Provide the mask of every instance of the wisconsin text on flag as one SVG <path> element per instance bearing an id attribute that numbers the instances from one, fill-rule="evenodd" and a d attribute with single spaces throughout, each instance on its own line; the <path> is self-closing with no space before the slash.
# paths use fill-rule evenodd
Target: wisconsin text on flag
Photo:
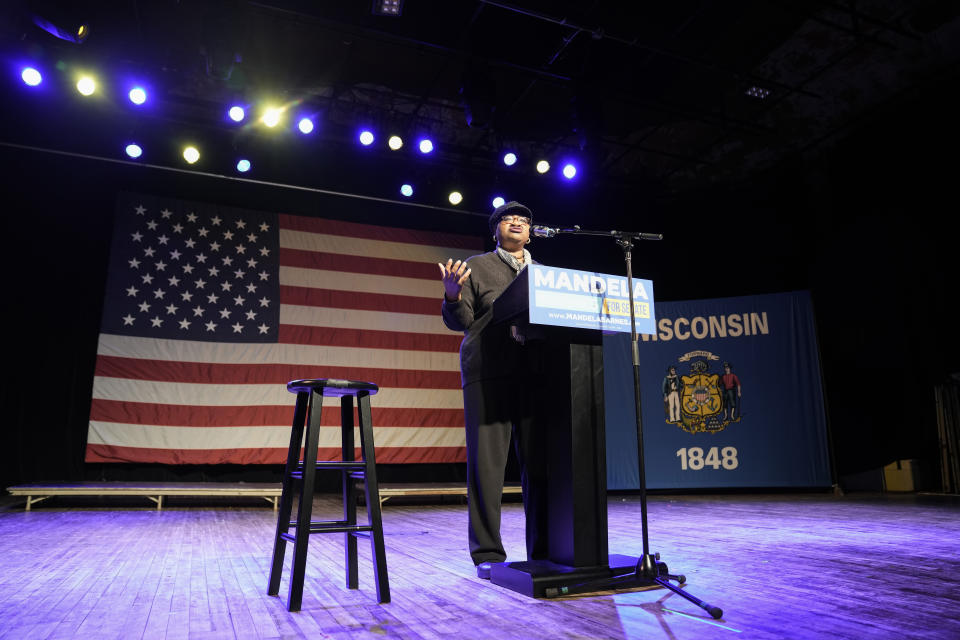
<path id="1" fill-rule="evenodd" d="M 439 287 L 435 263 L 469 256 L 483 249 L 480 239 L 125 195 L 118 204 L 93 390 L 86 461 L 193 463 L 283 463 L 288 442 L 294 396 L 285 390 L 285 382 L 296 378 L 325 377 L 367 380 L 382 388 L 372 399 L 378 462 L 453 462 L 465 459 L 458 353 L 461 336 L 446 329 L 439 318 Z M 339 458 L 339 404 L 324 405 L 320 458 Z"/>

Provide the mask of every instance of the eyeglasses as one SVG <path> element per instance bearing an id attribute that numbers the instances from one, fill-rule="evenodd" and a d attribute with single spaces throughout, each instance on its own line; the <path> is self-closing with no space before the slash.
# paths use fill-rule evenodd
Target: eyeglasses
<path id="1" fill-rule="evenodd" d="M 516 224 L 524 226 L 530 226 L 532 220 L 528 217 L 516 215 L 506 215 L 501 217 L 500 221 L 501 223 Z"/>

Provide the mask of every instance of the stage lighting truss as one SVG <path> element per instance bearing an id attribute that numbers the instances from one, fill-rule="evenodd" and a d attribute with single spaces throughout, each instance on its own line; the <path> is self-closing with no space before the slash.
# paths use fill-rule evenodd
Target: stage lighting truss
<path id="1" fill-rule="evenodd" d="M 273 106 L 261 113 L 260 123 L 272 129 L 287 117 L 286 108 Z M 84 74 L 77 80 L 76 89 L 85 96 L 90 96 L 100 90 L 96 77 L 91 74 Z M 226 117 L 237 124 L 249 118 L 250 105 L 228 103 Z M 517 166 L 520 154 L 517 149 L 505 145 L 499 148 L 499 161 L 508 167 Z M 34 66 L 21 69 L 21 78 L 26 85 L 36 86 L 45 80 Z M 541 174 L 549 172 L 552 167 L 541 147 L 525 155 L 537 158 L 536 171 Z M 150 96 L 142 85 L 130 88 L 126 97 L 136 105 L 144 104 Z M 438 148 L 431 135 L 415 139 L 418 143 L 413 147 L 421 154 L 430 154 Z M 315 132 L 316 124 L 309 115 L 298 117 L 296 127 L 303 135 Z M 574 162 L 564 161 L 558 174 L 571 182 L 579 174 L 579 169 Z M 376 141 L 375 128 L 359 128 L 358 141 L 363 146 L 372 146 Z M 396 152 L 406 146 L 401 135 L 393 134 L 387 140 L 387 147 Z M 189 164 L 196 164 L 200 158 L 199 150 L 195 147 L 182 150 L 183 158 Z M 233 166 L 238 173 L 245 173 L 251 169 L 250 161 L 242 158 Z M 124 149 L 130 158 L 135 159 L 141 156 L 143 149 L 137 145 L 131 145 Z M 446 199 L 454 206 L 461 204 L 464 196 L 458 191 L 451 191 Z M 761 99 L 769 95 L 770 91 L 753 86 L 747 94 Z M 411 197 L 414 190 L 412 184 L 403 184 L 400 191 L 403 197 Z M 497 195 L 491 199 L 491 205 L 495 208 L 504 202 L 504 197 Z M 415 125 L 411 129 L 421 130 L 430 128 Z M 363 121 L 370 121 L 369 115 Z"/>
<path id="2" fill-rule="evenodd" d="M 36 26 L 57 38 L 77 44 L 82 44 L 89 35 L 90 29 L 87 23 L 73 15 L 67 15 L 67 11 L 60 11 L 65 15 L 52 15 L 42 16 L 38 14 L 32 14 L 32 21 Z"/>

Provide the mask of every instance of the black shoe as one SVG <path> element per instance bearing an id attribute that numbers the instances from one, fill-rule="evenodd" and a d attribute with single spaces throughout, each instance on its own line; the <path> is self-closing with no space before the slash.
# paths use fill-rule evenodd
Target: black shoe
<path id="1" fill-rule="evenodd" d="M 491 576 L 491 562 L 482 562 L 476 566 L 478 578 L 489 580 Z"/>

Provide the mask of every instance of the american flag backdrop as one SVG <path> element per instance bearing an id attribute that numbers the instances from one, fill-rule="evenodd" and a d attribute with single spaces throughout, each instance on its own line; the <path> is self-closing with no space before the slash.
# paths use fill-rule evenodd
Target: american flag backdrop
<path id="1" fill-rule="evenodd" d="M 119 198 L 99 341 L 86 452 L 87 462 L 155 462 L 173 464 L 282 463 L 286 455 L 295 396 L 285 390 L 286 381 L 299 378 L 341 378 L 371 381 L 381 388 L 371 401 L 378 463 L 459 462 L 465 458 L 458 352 L 461 335 L 447 330 L 440 319 L 441 287 L 437 262 L 469 256 L 483 250 L 480 238 L 222 207 L 124 194 Z M 320 459 L 339 459 L 339 400 L 327 398 L 324 403 Z"/>

